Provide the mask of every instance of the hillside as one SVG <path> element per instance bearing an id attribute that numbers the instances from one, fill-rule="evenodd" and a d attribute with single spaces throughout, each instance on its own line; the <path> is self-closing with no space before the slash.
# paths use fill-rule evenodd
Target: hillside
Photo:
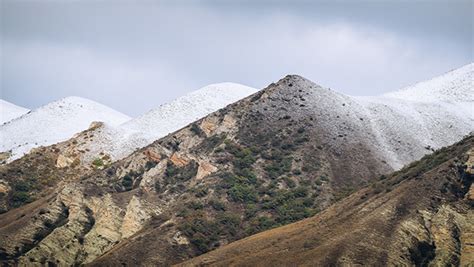
<path id="1" fill-rule="evenodd" d="M 12 120 L 25 114 L 29 111 L 28 109 L 18 106 L 4 100 L 0 99 L 0 125 Z"/>
<path id="2" fill-rule="evenodd" d="M 313 108 L 313 114 L 320 114 L 322 119 L 321 127 L 329 127 L 339 134 L 355 129 L 361 136 L 376 145 L 384 161 L 392 168 L 396 169 L 436 149 L 452 143 L 471 131 L 474 125 L 474 116 L 472 116 L 473 88 L 467 81 L 472 80 L 473 69 L 471 64 L 426 82 L 422 82 L 402 90 L 380 96 L 354 97 L 327 90 L 322 93 L 323 97 L 315 96 L 307 100 L 316 103 L 311 107 L 300 107 L 305 110 Z M 85 165 L 89 165 L 96 159 L 105 156 L 113 161 L 124 158 L 137 149 L 143 147 L 164 136 L 214 111 L 253 93 L 257 90 L 234 83 L 222 83 L 207 86 L 150 111 L 143 115 L 115 127 L 106 123 L 95 129 L 92 138 L 86 140 L 86 136 L 77 136 L 82 141 L 63 155 L 80 155 L 80 162 Z M 417 96 L 412 98 L 402 97 L 403 94 Z M 431 86 L 438 93 L 432 93 L 428 90 Z"/>
<path id="3" fill-rule="evenodd" d="M 352 98 L 321 87 L 301 77 L 292 75 L 287 77 L 257 93 L 201 119 L 114 163 L 98 162 L 96 170 L 87 175 L 64 180 L 42 195 L 36 194 L 36 201 L 0 215 L 0 249 L 4 261 L 25 263 L 50 261 L 57 264 L 90 263 L 100 265 L 167 265 L 180 262 L 249 235 L 309 217 L 315 214 L 393 169 L 391 156 L 379 147 L 365 108 Z M 29 175 L 22 175 L 24 165 L 21 158 L 15 167 L 9 163 L 0 173 L 18 173 L 15 180 L 27 182 L 6 190 L 6 196 L 29 194 L 36 189 L 30 187 Z M 410 143 L 400 142 L 404 153 L 412 157 L 428 152 L 424 144 L 415 143 L 421 138 L 414 136 Z M 51 162 L 60 158 L 67 147 L 66 143 L 56 150 L 50 147 Z M 466 128 L 463 121 L 454 120 L 453 138 Z M 77 136 L 90 136 L 91 130 Z M 42 154 L 30 157 L 43 158 Z M 74 168 L 74 164 L 63 169 Z"/>
<path id="4" fill-rule="evenodd" d="M 20 159 L 0 167 L 0 172 L 3 176 L 0 180 L 0 192 L 8 192 L 10 187 L 16 187 L 19 181 L 26 181 L 30 184 L 28 196 L 20 192 L 7 194 L 0 198 L 0 211 L 4 212 L 35 200 L 51 187 L 55 186 L 62 181 L 71 181 L 97 169 L 102 169 L 118 158 L 124 157 L 139 148 L 151 143 L 171 131 L 185 126 L 186 122 L 192 122 L 198 116 L 203 116 L 216 109 L 250 94 L 255 89 L 241 85 L 230 83 L 221 83 L 207 86 L 159 107 L 136 119 L 132 119 L 130 123 L 126 123 L 116 126 L 101 122 L 94 122 L 88 129 L 74 135 L 74 137 L 63 142 L 57 143 L 49 147 L 40 147 L 29 153 Z"/>
<path id="5" fill-rule="evenodd" d="M 130 119 L 129 117 L 119 112 L 100 104 L 90 100 L 78 97 L 67 97 L 43 106 L 7 123 L 0 126 L 0 152 L 10 152 L 11 156 L 10 160 L 18 158 L 27 153 L 32 149 L 41 146 L 48 146 L 69 139 L 75 134 L 88 128 L 93 121 L 102 121 L 114 125 L 118 125 Z"/>
<path id="6" fill-rule="evenodd" d="M 140 116 L 115 127 L 106 123 L 95 129 L 93 134 L 95 138 L 87 140 L 83 140 L 75 149 L 85 151 L 81 156 L 81 161 L 90 164 L 93 160 L 101 155 L 106 155 L 115 161 L 123 158 L 127 156 L 135 150 L 150 144 L 154 141 L 191 123 L 211 113 L 243 98 L 255 93 L 257 89 L 234 83 L 220 83 L 206 86 L 162 105 Z"/>
<path id="7" fill-rule="evenodd" d="M 474 213 L 472 208 L 474 204 L 474 188 L 472 184 L 474 177 L 474 137 L 470 136 L 456 144 L 442 149 L 392 174 L 353 194 L 313 217 L 302 221 L 255 235 L 233 243 L 179 265 L 180 266 L 306 266 L 351 266 L 355 265 L 382 266 L 470 266 L 474 261 Z"/>
<path id="8" fill-rule="evenodd" d="M 434 101 L 455 102 L 470 102 L 474 101 L 474 87 L 473 83 L 474 79 L 474 63 L 471 63 L 460 68 L 456 69 L 434 78 L 426 81 L 420 82 L 397 91 L 385 94 L 385 96 L 390 97 L 413 101 L 434 102 Z"/>

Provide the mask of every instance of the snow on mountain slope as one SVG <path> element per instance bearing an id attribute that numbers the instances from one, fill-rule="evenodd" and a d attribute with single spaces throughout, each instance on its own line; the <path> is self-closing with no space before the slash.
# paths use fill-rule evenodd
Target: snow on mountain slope
<path id="1" fill-rule="evenodd" d="M 0 99 L 0 125 L 5 123 L 22 115 L 26 114 L 29 110 L 25 108 L 18 106 L 4 100 Z"/>
<path id="2" fill-rule="evenodd" d="M 472 63 L 427 81 L 417 83 L 411 86 L 379 96 L 359 97 L 352 97 L 359 106 L 358 110 L 364 113 L 364 118 L 370 122 L 371 133 L 375 141 L 386 155 L 391 165 L 396 169 L 401 167 L 408 162 L 419 159 L 425 154 L 435 149 L 452 144 L 471 132 L 474 128 L 474 90 L 473 79 L 474 65 Z"/>
<path id="3" fill-rule="evenodd" d="M 394 169 L 398 169 L 409 162 L 416 160 L 436 149 L 449 145 L 459 140 L 474 129 L 474 118 L 467 113 L 458 112 L 463 108 L 463 103 L 446 102 L 438 101 L 431 102 L 419 101 L 410 101 L 382 96 L 376 97 L 356 97 L 354 98 L 362 108 L 362 110 L 365 114 L 365 119 L 370 122 L 369 128 L 380 150 L 384 152 L 387 160 Z M 474 104 L 472 101 L 470 105 Z"/>
<path id="4" fill-rule="evenodd" d="M 83 162 L 90 162 L 101 152 L 108 155 L 114 160 L 120 159 L 128 155 L 136 149 L 143 147 L 162 137 L 179 129 L 201 118 L 230 104 L 248 96 L 258 91 L 257 89 L 234 83 L 227 82 L 225 83 L 211 84 L 162 105 L 148 112 L 141 116 L 126 122 L 119 126 L 115 127 L 106 123 L 94 130 L 94 138 L 90 141 L 79 145 L 75 148 L 86 152 L 81 154 Z"/>
<path id="5" fill-rule="evenodd" d="M 384 96 L 406 100 L 428 102 L 440 101 L 451 102 L 474 102 L 474 63 L 472 63 L 451 71 L 442 75 L 426 81 L 420 82 L 397 91 L 385 94 Z"/>
<path id="6" fill-rule="evenodd" d="M 424 155 L 436 149 L 453 144 L 474 130 L 474 117 L 472 111 L 474 104 L 474 93 L 472 84 L 469 80 L 472 75 L 472 64 L 470 64 L 427 82 L 421 82 L 416 85 L 398 92 L 377 96 L 359 97 L 345 95 L 319 86 L 304 78 L 297 76 L 295 80 L 300 88 L 312 88 L 306 99 L 306 103 L 301 112 L 301 116 L 306 116 L 303 109 L 309 109 L 318 114 L 317 121 L 318 127 L 325 129 L 325 133 L 322 137 L 325 143 L 338 150 L 348 145 L 358 146 L 362 143 L 370 144 L 379 156 L 394 169 L 398 169 L 412 161 L 420 159 Z"/>
<path id="7" fill-rule="evenodd" d="M 0 126 L 0 152 L 11 151 L 12 155 L 10 159 L 14 159 L 19 157 L 33 148 L 40 146 L 50 145 L 70 138 L 76 133 L 88 128 L 92 121 L 103 121 L 113 126 L 118 125 L 130 119 L 128 116 L 96 102 L 86 99 L 78 97 L 67 97 L 43 106 L 27 114 Z"/>
<path id="8" fill-rule="evenodd" d="M 234 83 L 221 83 L 217 84 L 212 84 L 183 96 L 169 103 L 164 104 L 135 119 L 124 123 L 121 127 L 128 130 L 141 133 L 145 136 L 155 139 L 165 135 L 185 126 L 190 123 L 232 103 L 245 97 L 257 91 L 257 89 Z"/>

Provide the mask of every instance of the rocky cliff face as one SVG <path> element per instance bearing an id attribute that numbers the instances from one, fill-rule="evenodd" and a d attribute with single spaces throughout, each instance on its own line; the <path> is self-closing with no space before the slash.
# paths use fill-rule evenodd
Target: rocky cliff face
<path id="1" fill-rule="evenodd" d="M 448 148 L 442 149 L 412 164 L 353 194 L 317 215 L 309 219 L 261 233 L 228 245 L 179 265 L 182 266 L 199 266 L 203 265 L 218 266 L 245 266 L 274 265 L 281 266 L 300 265 L 337 266 L 341 265 L 398 266 L 470 266 L 474 262 L 473 227 L 474 212 L 472 208 L 474 203 L 469 195 L 474 177 L 472 166 L 474 147 L 474 138 L 471 136 Z"/>
<path id="2" fill-rule="evenodd" d="M 353 192 L 393 170 L 395 160 L 379 146 L 377 135 L 371 132 L 371 122 L 350 98 L 321 87 L 299 76 L 289 76 L 253 95 L 216 112 L 135 152 L 122 160 L 110 164 L 105 155 L 88 165 L 77 152 L 83 138 L 93 138 L 85 132 L 75 138 L 78 146 L 71 145 L 55 150 L 45 157 L 37 155 L 36 160 L 48 159 L 48 165 L 68 172 L 65 179 L 59 175 L 51 190 L 39 190 L 33 194 L 38 200 L 0 215 L 0 258 L 7 263 L 35 264 L 46 263 L 69 265 L 75 264 L 112 265 L 126 264 L 165 265 L 177 263 L 250 235 L 312 216 Z M 24 173 L 25 161 L 21 161 L 4 166 L 8 177 L 17 170 Z M 403 144 L 418 151 L 426 149 L 416 145 Z M 38 172 L 39 177 L 47 177 L 45 172 Z M 19 175 L 21 181 L 27 179 L 27 175 Z M 42 163 L 35 168 L 43 171 Z"/>
<path id="3" fill-rule="evenodd" d="M 90 153 L 85 150 L 82 145 L 94 139 L 94 135 L 104 124 L 96 121 L 90 125 L 89 129 L 79 133 L 69 140 L 51 146 L 35 148 L 29 153 L 23 157 L 8 164 L 0 164 L 0 212 L 3 213 L 13 208 L 16 208 L 32 202 L 45 196 L 61 187 L 66 183 L 73 181 L 94 171 L 102 169 L 111 164 L 111 158 L 106 154 L 98 152 L 94 158 L 89 157 Z"/>

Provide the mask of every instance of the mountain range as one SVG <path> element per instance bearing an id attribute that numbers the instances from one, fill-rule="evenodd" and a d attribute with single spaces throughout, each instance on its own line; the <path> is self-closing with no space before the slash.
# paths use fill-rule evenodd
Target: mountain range
<path id="1" fill-rule="evenodd" d="M 93 101 L 78 97 L 68 97 L 48 104 L 32 111 L 28 114 L 10 121 L 0 126 L 0 135 L 2 142 L 0 152 L 10 152 L 9 161 L 16 159 L 27 153 L 33 148 L 50 145 L 69 139 L 75 134 L 92 127 L 94 131 L 95 138 L 83 143 L 81 147 L 84 151 L 89 150 L 83 158 L 89 163 L 98 156 L 100 152 L 114 160 L 119 159 L 129 154 L 135 149 L 142 147 L 165 135 L 178 129 L 214 111 L 253 93 L 258 90 L 249 87 L 233 83 L 222 83 L 207 86 L 156 108 L 137 118 L 133 119 L 115 110 Z"/>
<path id="2" fill-rule="evenodd" d="M 472 78 L 474 65 L 470 64 L 431 80 L 386 95 L 367 97 L 348 96 L 320 86 L 300 76 L 290 75 L 260 91 L 234 84 L 217 85 L 205 88 L 152 111 L 138 118 L 119 123 L 95 123 L 88 129 L 48 146 L 39 147 L 0 167 L 0 203 L 4 212 L 0 217 L 0 259 L 6 263 L 67 265 L 86 264 L 101 266 L 132 265 L 164 265 L 177 264 L 209 251 L 215 251 L 183 264 L 262 265 L 264 257 L 271 257 L 274 263 L 285 265 L 295 262 L 311 264 L 312 255 L 319 255 L 320 265 L 343 264 L 421 264 L 435 261 L 448 264 L 470 261 L 464 251 L 472 251 L 469 233 L 469 188 L 472 183 L 471 166 L 472 137 L 466 137 L 474 127 Z M 1 126 L 15 125 L 24 115 Z M 373 229 L 373 238 L 364 238 Z M 465 138 L 450 148 L 442 148 Z M 450 235 L 454 240 L 443 242 Z M 297 251 L 291 250 L 294 240 Z M 392 240 L 394 247 L 385 245 Z M 109 136 L 123 136 L 123 140 Z M 408 251 L 397 252 L 401 247 Z M 349 243 L 343 245 L 346 236 Z"/>

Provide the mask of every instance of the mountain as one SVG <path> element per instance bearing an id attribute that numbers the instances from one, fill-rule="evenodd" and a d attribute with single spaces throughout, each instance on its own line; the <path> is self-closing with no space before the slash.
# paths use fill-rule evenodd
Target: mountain
<path id="1" fill-rule="evenodd" d="M 154 141 L 189 124 L 190 123 L 232 103 L 250 95 L 258 90 L 257 89 L 234 83 L 220 83 L 206 86 L 162 105 L 136 118 L 130 120 L 116 127 L 110 125 L 104 124 L 94 130 L 94 138 L 80 142 L 80 146 L 76 146 L 76 150 L 82 150 L 87 152 L 81 154 L 81 162 L 89 163 L 100 155 L 106 155 L 112 160 L 118 160 L 127 156 L 135 150 L 150 144 Z M 75 150 L 69 153 L 77 154 Z"/>
<path id="2" fill-rule="evenodd" d="M 0 145 L 0 151 L 5 152 L 10 151 L 12 160 L 20 157 L 34 148 L 41 146 L 48 146 L 71 138 L 74 134 L 79 132 L 88 128 L 91 123 L 95 121 L 103 121 L 115 125 L 120 124 L 130 119 L 128 116 L 96 102 L 86 99 L 78 97 L 67 97 L 43 106 L 7 123 L 0 126 L 0 138 L 2 141 Z"/>
<path id="3" fill-rule="evenodd" d="M 25 108 L 18 106 L 4 100 L 0 99 L 0 125 L 5 123 L 11 120 L 21 116 L 27 113 L 29 110 Z"/>
<path id="4" fill-rule="evenodd" d="M 460 142 L 429 155 L 392 174 L 353 194 L 311 218 L 261 233 L 230 244 L 184 263 L 179 266 L 309 266 L 352 266 L 356 265 L 379 266 L 470 266 L 474 261 L 473 209 L 474 201 L 474 136 L 468 136 Z"/>
<path id="5" fill-rule="evenodd" d="M 137 118 L 132 119 L 100 105 L 89 100 L 73 97 L 66 98 L 49 104 L 39 109 L 32 115 L 10 126 L 0 128 L 0 136 L 8 140 L 0 146 L 0 151 L 6 152 L 12 150 L 11 154 L 6 155 L 10 161 L 19 157 L 34 148 L 43 145 L 48 145 L 63 141 L 88 127 L 92 121 L 97 121 L 87 133 L 92 137 L 76 135 L 76 141 L 74 146 L 70 146 L 64 154 L 73 155 L 80 155 L 81 163 L 89 166 L 95 159 L 105 157 L 110 161 L 114 161 L 123 158 L 137 149 L 147 145 L 160 138 L 198 119 L 231 103 L 241 99 L 257 91 L 256 89 L 239 84 L 227 82 L 209 85 L 160 106 Z M 28 132 L 28 134 L 17 136 L 12 133 L 17 132 Z M 31 120 L 37 123 L 30 124 Z M 31 131 L 37 133 L 32 135 Z M 42 129 L 36 126 L 41 125 Z"/>
<path id="6" fill-rule="evenodd" d="M 403 100 L 415 101 L 432 102 L 440 101 L 452 103 L 453 102 L 465 102 L 469 103 L 474 101 L 474 89 L 473 82 L 474 78 L 473 74 L 474 70 L 474 63 L 469 64 L 427 81 L 420 82 L 397 91 L 385 94 L 385 96 L 402 99 Z"/>
<path id="7" fill-rule="evenodd" d="M 3 167 L 2 171 L 4 178 L 0 180 L 0 191 L 2 187 L 2 182 L 6 183 L 5 187 L 19 180 L 28 180 L 31 184 L 35 184 L 34 189 L 30 191 L 28 196 L 24 196 L 17 201 L 18 196 L 13 194 L 6 197 L 0 198 L 0 211 L 4 212 L 19 205 L 33 201 L 38 195 L 42 195 L 50 187 L 62 181 L 74 179 L 98 169 L 102 169 L 118 158 L 124 157 L 139 148 L 147 145 L 172 130 L 185 126 L 186 122 L 192 122 L 198 116 L 203 116 L 209 112 L 223 106 L 228 103 L 246 96 L 256 89 L 233 83 L 222 83 L 210 85 L 163 105 L 128 123 L 115 126 L 101 122 L 94 122 L 88 129 L 74 135 L 74 137 L 63 142 L 57 143 L 49 147 L 38 147 L 33 151 L 27 154 L 19 160 L 14 161 Z"/>
<path id="8" fill-rule="evenodd" d="M 54 166 L 64 160 L 64 148 L 82 143 L 83 139 L 70 140 L 35 152 L 0 168 L 0 174 L 6 212 L 0 215 L 0 259 L 9 263 L 31 264 L 40 262 L 64 265 L 81 264 L 104 265 L 167 265 L 180 262 L 253 234 L 310 217 L 395 169 L 399 165 L 431 152 L 431 145 L 437 146 L 460 139 L 472 129 L 472 119 L 460 117 L 448 109 L 437 111 L 438 103 L 413 103 L 409 100 L 402 109 L 403 101 L 394 98 L 392 105 L 380 102 L 390 97 L 376 97 L 379 102 L 347 96 L 319 86 L 299 76 L 290 75 L 260 91 L 192 123 L 113 163 L 100 160 L 94 162 L 95 168 L 81 176 L 77 164 Z M 445 135 L 419 136 L 424 126 Z M 77 137 L 90 139 L 94 128 L 80 133 Z M 394 130 L 391 118 L 401 126 Z M 431 114 L 418 115 L 425 110 Z M 63 174 L 49 177 L 58 171 Z"/>
<path id="9" fill-rule="evenodd" d="M 234 83 L 227 82 L 225 83 L 212 84 L 187 94 L 148 112 L 139 117 L 125 123 L 120 127 L 133 132 L 139 132 L 149 140 L 154 141 L 207 115 L 230 104 L 250 95 L 258 91 L 257 89 Z"/>

